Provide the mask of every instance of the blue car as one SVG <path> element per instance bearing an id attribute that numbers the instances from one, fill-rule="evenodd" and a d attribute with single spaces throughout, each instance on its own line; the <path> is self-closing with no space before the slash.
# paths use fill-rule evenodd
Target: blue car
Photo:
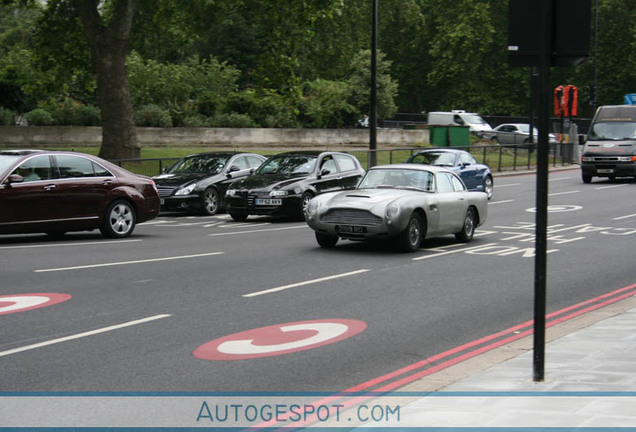
<path id="1" fill-rule="evenodd" d="M 483 164 L 479 164 L 469 152 L 461 150 L 451 149 L 429 149 L 420 151 L 409 158 L 405 163 L 411 163 L 440 166 L 445 167 L 458 174 L 464 182 L 468 190 L 485 192 L 489 200 L 492 198 L 494 185 L 491 171 L 489 167 Z"/>

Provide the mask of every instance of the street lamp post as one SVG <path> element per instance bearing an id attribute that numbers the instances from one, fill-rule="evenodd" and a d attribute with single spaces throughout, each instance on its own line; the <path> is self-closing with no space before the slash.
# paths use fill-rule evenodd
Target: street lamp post
<path id="1" fill-rule="evenodd" d="M 369 149 L 369 158 L 368 163 L 369 167 L 375 166 L 377 162 L 376 152 L 377 148 L 377 65 L 378 13 L 378 0 L 373 0 L 372 11 L 372 29 L 371 64 L 371 95 L 369 121 L 370 138 Z"/>

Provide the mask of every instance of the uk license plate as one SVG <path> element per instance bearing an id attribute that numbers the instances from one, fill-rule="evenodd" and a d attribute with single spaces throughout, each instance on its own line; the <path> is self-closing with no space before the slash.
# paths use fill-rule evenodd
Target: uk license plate
<path id="1" fill-rule="evenodd" d="M 255 202 L 256 205 L 271 206 L 278 206 L 282 205 L 282 199 L 256 199 Z"/>
<path id="2" fill-rule="evenodd" d="M 614 169 L 597 169 L 597 173 L 602 174 L 610 174 L 614 173 Z"/>
<path id="3" fill-rule="evenodd" d="M 336 225 L 335 228 L 336 232 L 341 233 L 346 233 L 359 234 L 366 233 L 367 231 L 366 227 L 359 226 L 345 225 Z"/>
<path id="4" fill-rule="evenodd" d="M 165 204 L 165 200 L 164 198 L 160 198 L 160 205 L 164 205 Z"/>

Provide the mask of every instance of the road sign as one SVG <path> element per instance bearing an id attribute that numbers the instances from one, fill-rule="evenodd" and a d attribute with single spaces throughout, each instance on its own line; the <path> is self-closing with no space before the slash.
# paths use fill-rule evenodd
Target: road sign
<path id="1" fill-rule="evenodd" d="M 238 360 L 268 357 L 294 353 L 338 342 L 353 336 L 365 330 L 367 326 L 364 321 L 345 319 L 327 319 L 323 320 L 317 320 L 286 323 L 252 329 L 213 340 L 198 347 L 193 353 L 195 357 L 205 360 Z"/>
<path id="2" fill-rule="evenodd" d="M 0 315 L 15 313 L 49 306 L 69 300 L 72 296 L 68 294 L 60 293 L 31 293 L 27 294 L 5 295 L 0 296 Z"/>

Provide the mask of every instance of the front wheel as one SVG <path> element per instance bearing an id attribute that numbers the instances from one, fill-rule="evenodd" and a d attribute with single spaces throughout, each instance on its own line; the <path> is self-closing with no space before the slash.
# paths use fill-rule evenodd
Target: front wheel
<path id="1" fill-rule="evenodd" d="M 476 217 L 475 212 L 473 208 L 468 208 L 465 216 L 464 221 L 462 228 L 459 232 L 455 234 L 456 239 L 461 242 L 466 243 L 472 240 L 474 234 L 476 222 Z"/>
<path id="2" fill-rule="evenodd" d="M 583 174 L 582 177 L 582 179 L 583 183 L 588 184 L 592 182 L 592 176 Z"/>
<path id="3" fill-rule="evenodd" d="M 299 210 L 300 214 L 298 215 L 304 220 L 305 218 L 306 210 L 309 204 L 309 202 L 314 196 L 315 195 L 311 192 L 307 191 L 302 194 L 301 199 L 301 204 Z"/>
<path id="4" fill-rule="evenodd" d="M 321 247 L 326 248 L 334 248 L 336 245 L 339 239 L 337 236 L 329 235 L 321 233 L 316 232 L 315 235 L 317 242 Z"/>
<path id="5" fill-rule="evenodd" d="M 110 204 L 106 212 L 100 231 L 104 236 L 112 238 L 122 238 L 130 236 L 135 228 L 136 220 L 135 210 L 132 205 L 128 201 L 122 200 L 117 200 Z"/>
<path id="6" fill-rule="evenodd" d="M 220 206 L 220 197 L 218 192 L 214 187 L 210 187 L 205 190 L 201 196 L 201 212 L 205 215 L 214 215 L 218 213 Z"/>
<path id="7" fill-rule="evenodd" d="M 405 230 L 398 236 L 397 241 L 399 248 L 406 252 L 413 252 L 419 249 L 421 243 L 424 235 L 424 224 L 420 215 L 416 213 L 413 213 Z"/>

